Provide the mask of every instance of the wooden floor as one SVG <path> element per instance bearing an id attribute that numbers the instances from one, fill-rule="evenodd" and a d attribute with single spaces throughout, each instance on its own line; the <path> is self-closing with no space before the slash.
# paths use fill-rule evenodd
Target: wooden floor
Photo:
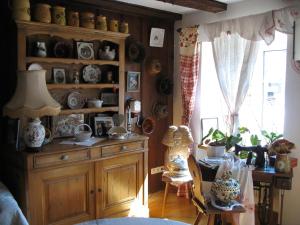
<path id="1" fill-rule="evenodd" d="M 192 225 L 196 217 L 196 210 L 192 203 L 187 199 L 183 197 L 177 197 L 175 193 L 170 192 L 168 195 L 165 211 L 165 218 L 179 221 L 184 222 Z M 150 217 L 161 218 L 161 212 L 162 208 L 163 196 L 164 192 L 160 191 L 149 195 L 149 203 Z"/>

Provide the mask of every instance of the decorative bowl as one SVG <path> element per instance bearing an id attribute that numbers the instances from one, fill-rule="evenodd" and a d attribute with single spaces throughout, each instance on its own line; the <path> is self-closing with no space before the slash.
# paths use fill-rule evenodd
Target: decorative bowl
<path id="1" fill-rule="evenodd" d="M 88 108 L 101 108 L 102 106 L 103 101 L 99 99 L 90 99 L 89 101 L 88 99 L 87 105 L 88 103 Z"/>
<path id="2" fill-rule="evenodd" d="M 239 197 L 240 193 L 240 185 L 238 181 L 236 179 L 232 178 L 232 175 L 230 171 L 226 171 L 223 175 L 222 178 L 217 178 L 212 184 L 211 188 L 211 192 L 216 198 L 218 200 L 225 204 L 229 204 L 234 200 L 235 200 Z"/>
<path id="3" fill-rule="evenodd" d="M 128 133 L 127 134 L 127 130 L 123 127 L 119 126 L 115 126 L 111 128 L 108 131 L 109 138 L 114 139 L 124 139 L 126 138 Z"/>
<path id="4" fill-rule="evenodd" d="M 77 141 L 79 142 L 86 141 L 91 138 L 92 132 L 92 131 L 91 127 L 87 124 L 81 124 L 77 126 L 76 126 L 74 130 L 74 136 L 76 140 Z M 86 126 L 89 130 L 88 131 L 82 130 L 80 130 L 81 125 L 82 126 Z"/>

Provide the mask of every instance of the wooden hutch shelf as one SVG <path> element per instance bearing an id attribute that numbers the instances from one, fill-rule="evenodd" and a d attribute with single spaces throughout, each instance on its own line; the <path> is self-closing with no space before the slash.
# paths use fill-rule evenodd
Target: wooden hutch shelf
<path id="1" fill-rule="evenodd" d="M 110 111 L 114 112 L 118 112 L 119 111 L 119 107 L 102 107 L 100 108 L 90 108 L 74 109 L 63 109 L 61 110 L 60 115 L 79 114 L 77 113 L 98 113 Z"/>
<path id="2" fill-rule="evenodd" d="M 58 89 L 94 89 L 111 88 L 119 88 L 119 84 L 108 84 L 104 83 L 98 84 L 89 84 L 83 83 L 85 84 L 47 84 L 47 86 L 49 90 Z"/>
<path id="3" fill-rule="evenodd" d="M 46 58 L 40 57 L 26 57 L 26 63 L 53 63 L 72 64 L 89 64 L 104 65 L 108 65 L 119 66 L 119 61 L 101 60 L 86 60 L 82 59 L 66 58 L 56 58 L 44 57 Z"/>

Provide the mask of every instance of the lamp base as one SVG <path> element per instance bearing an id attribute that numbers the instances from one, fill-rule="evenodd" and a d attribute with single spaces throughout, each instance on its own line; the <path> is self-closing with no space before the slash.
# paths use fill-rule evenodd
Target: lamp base
<path id="1" fill-rule="evenodd" d="M 41 125 L 41 120 L 40 122 L 39 118 L 37 118 L 30 122 L 29 122 L 27 127 L 25 128 L 24 133 L 24 141 L 26 145 L 27 148 L 29 148 L 28 151 L 32 151 L 36 152 L 40 150 L 45 138 L 45 129 L 43 125 Z"/>

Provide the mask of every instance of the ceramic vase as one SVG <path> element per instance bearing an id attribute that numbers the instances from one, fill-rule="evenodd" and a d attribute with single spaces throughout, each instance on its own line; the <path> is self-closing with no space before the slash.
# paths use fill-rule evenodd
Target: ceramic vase
<path id="1" fill-rule="evenodd" d="M 45 135 L 45 129 L 43 125 L 41 125 L 41 121 L 37 118 L 30 122 L 28 124 L 24 131 L 24 136 L 23 136 L 26 146 L 30 148 L 40 148 L 42 145 L 44 141 Z"/>
<path id="2" fill-rule="evenodd" d="M 291 170 L 290 158 L 289 157 L 287 154 L 278 154 L 276 155 L 275 166 L 275 171 L 278 172 L 289 173 Z"/>

